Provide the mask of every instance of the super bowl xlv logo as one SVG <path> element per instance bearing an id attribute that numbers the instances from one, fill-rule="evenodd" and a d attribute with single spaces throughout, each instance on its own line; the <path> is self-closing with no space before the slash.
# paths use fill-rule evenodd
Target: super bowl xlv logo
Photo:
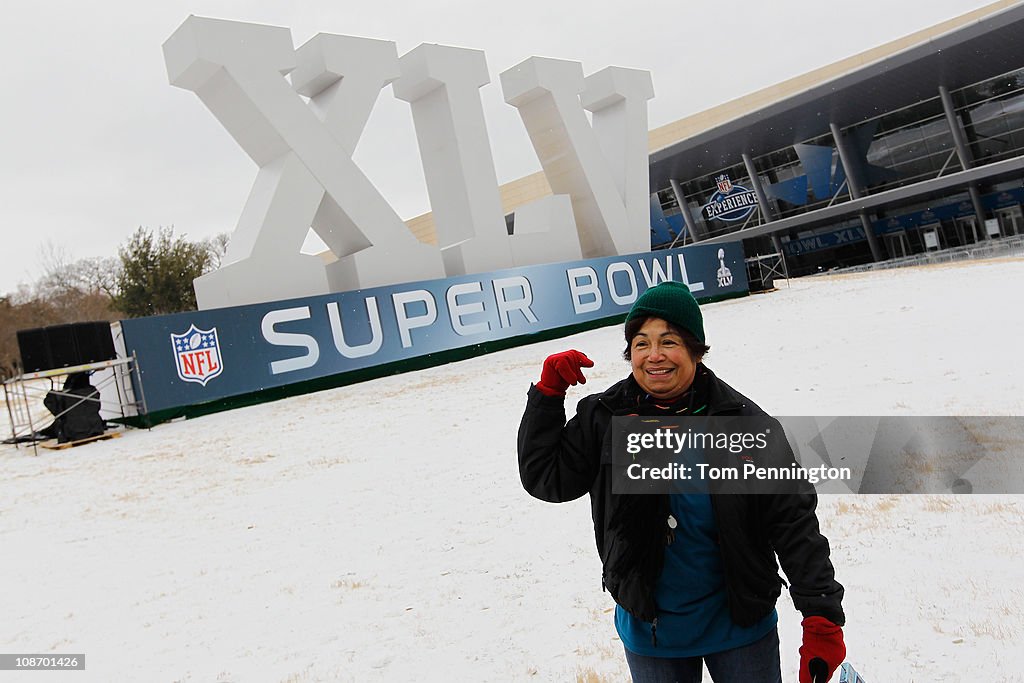
<path id="1" fill-rule="evenodd" d="M 533 57 L 500 74 L 504 99 L 519 111 L 554 195 L 517 209 L 512 236 L 507 232 L 479 91 L 490 80 L 482 51 L 425 44 L 399 58 L 394 42 L 320 33 L 295 50 L 289 29 L 190 16 L 163 45 L 170 83 L 195 92 L 260 169 L 229 245 L 225 267 L 195 280 L 199 308 L 261 302 L 560 261 L 649 251 L 649 191 L 647 165 L 647 100 L 654 96 L 649 72 L 610 66 L 585 78 L 579 62 Z M 437 246 L 419 242 L 351 158 L 381 89 L 392 83 L 395 96 L 410 103 L 437 235 Z M 331 259 L 300 253 L 310 228 L 327 244 Z"/>
<path id="2" fill-rule="evenodd" d="M 732 183 L 728 175 L 722 174 L 716 177 L 717 190 L 702 208 L 702 215 L 706 221 L 717 219 L 730 222 L 744 220 L 757 208 L 757 198 L 754 192 L 742 186 Z"/>
<path id="3" fill-rule="evenodd" d="M 724 249 L 718 249 L 717 256 L 720 264 L 717 273 L 717 282 L 719 289 L 733 285 L 733 277 L 731 271 L 725 263 L 725 253 Z"/>

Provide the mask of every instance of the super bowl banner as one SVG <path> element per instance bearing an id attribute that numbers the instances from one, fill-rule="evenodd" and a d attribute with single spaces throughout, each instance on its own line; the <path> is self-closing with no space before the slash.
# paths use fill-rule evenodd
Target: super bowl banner
<path id="1" fill-rule="evenodd" d="M 707 246 L 695 245 L 678 249 L 533 266 L 273 302 L 122 321 L 126 352 L 136 356 L 139 370 L 136 395 L 144 395 L 148 413 L 189 406 L 487 342 L 561 328 L 624 314 L 644 290 L 666 279 L 686 282 L 699 302 L 745 294 L 748 288 L 741 243 Z"/>

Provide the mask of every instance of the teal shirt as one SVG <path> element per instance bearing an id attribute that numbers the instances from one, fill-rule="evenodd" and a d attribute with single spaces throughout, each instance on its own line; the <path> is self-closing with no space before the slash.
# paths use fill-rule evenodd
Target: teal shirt
<path id="1" fill-rule="evenodd" d="M 716 538 L 717 530 L 709 494 L 671 494 L 671 511 L 678 523 L 673 543 L 666 548 L 663 570 L 657 583 L 655 597 L 658 606 L 657 647 L 653 643 L 650 623 L 637 619 L 617 605 L 615 612 L 615 624 L 620 638 L 627 649 L 640 655 L 658 657 L 688 657 L 701 656 L 751 644 L 768 634 L 776 626 L 778 617 L 775 610 L 753 626 L 741 628 L 732 621 L 728 610 L 722 561 Z"/>

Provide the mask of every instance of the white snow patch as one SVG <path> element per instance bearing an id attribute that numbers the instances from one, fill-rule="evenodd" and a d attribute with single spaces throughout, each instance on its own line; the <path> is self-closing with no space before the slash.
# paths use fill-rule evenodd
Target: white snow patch
<path id="1" fill-rule="evenodd" d="M 125 434 L 122 438 L 55 453 L 0 446 L 0 619 L 0 653 L 86 653 L 86 673 L 33 673 L 32 681 L 178 680 L 182 681 L 621 680 L 629 678 L 612 621 L 612 601 L 602 592 L 587 499 L 554 506 L 530 498 L 520 487 L 514 442 L 525 395 L 546 354 L 572 347 L 596 360 L 585 387 L 572 389 L 569 403 L 626 375 L 619 326 L 352 386 Z M 706 361 L 721 377 L 775 414 L 1022 415 L 1020 341 L 1024 336 L 1024 312 L 1014 301 L 1024 277 L 1024 261 L 1002 261 L 798 280 L 775 293 L 703 306 L 711 352 Z M 1020 570 L 1024 533 L 1024 507 L 1015 496 L 822 496 L 820 515 L 846 595 L 848 657 L 870 682 L 1006 680 L 1015 669 L 1024 620 Z M 785 681 L 796 681 L 799 616 L 786 596 L 779 603 Z"/>

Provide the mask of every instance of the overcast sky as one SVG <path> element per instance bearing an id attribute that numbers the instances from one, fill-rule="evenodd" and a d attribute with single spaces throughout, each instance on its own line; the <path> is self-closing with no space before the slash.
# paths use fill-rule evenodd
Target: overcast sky
<path id="1" fill-rule="evenodd" d="M 533 55 L 581 61 L 587 74 L 611 65 L 651 70 L 655 89 L 648 116 L 653 128 L 988 4 L 975 0 L 863 0 L 841 3 L 662 1 L 637 4 L 614 0 L 520 0 L 501 4 L 451 0 L 418 3 L 402 0 L 281 2 L 277 0 L 162 0 L 158 2 L 40 2 L 11 4 L 0 24 L 0 63 L 6 64 L 0 125 L 0 294 L 39 276 L 41 254 L 48 243 L 64 249 L 72 259 L 112 255 L 137 226 L 169 226 L 195 240 L 233 229 L 248 194 L 257 168 L 193 93 L 169 85 L 160 46 L 190 14 L 289 27 L 296 47 L 320 31 L 396 41 L 400 56 L 425 41 L 478 49 L 485 51 L 492 82 L 481 91 L 499 182 L 511 181 L 541 168 L 515 110 L 502 100 L 498 73 Z M 390 87 L 383 90 L 354 158 L 403 219 L 430 209 L 408 105 L 394 98 Z"/>

